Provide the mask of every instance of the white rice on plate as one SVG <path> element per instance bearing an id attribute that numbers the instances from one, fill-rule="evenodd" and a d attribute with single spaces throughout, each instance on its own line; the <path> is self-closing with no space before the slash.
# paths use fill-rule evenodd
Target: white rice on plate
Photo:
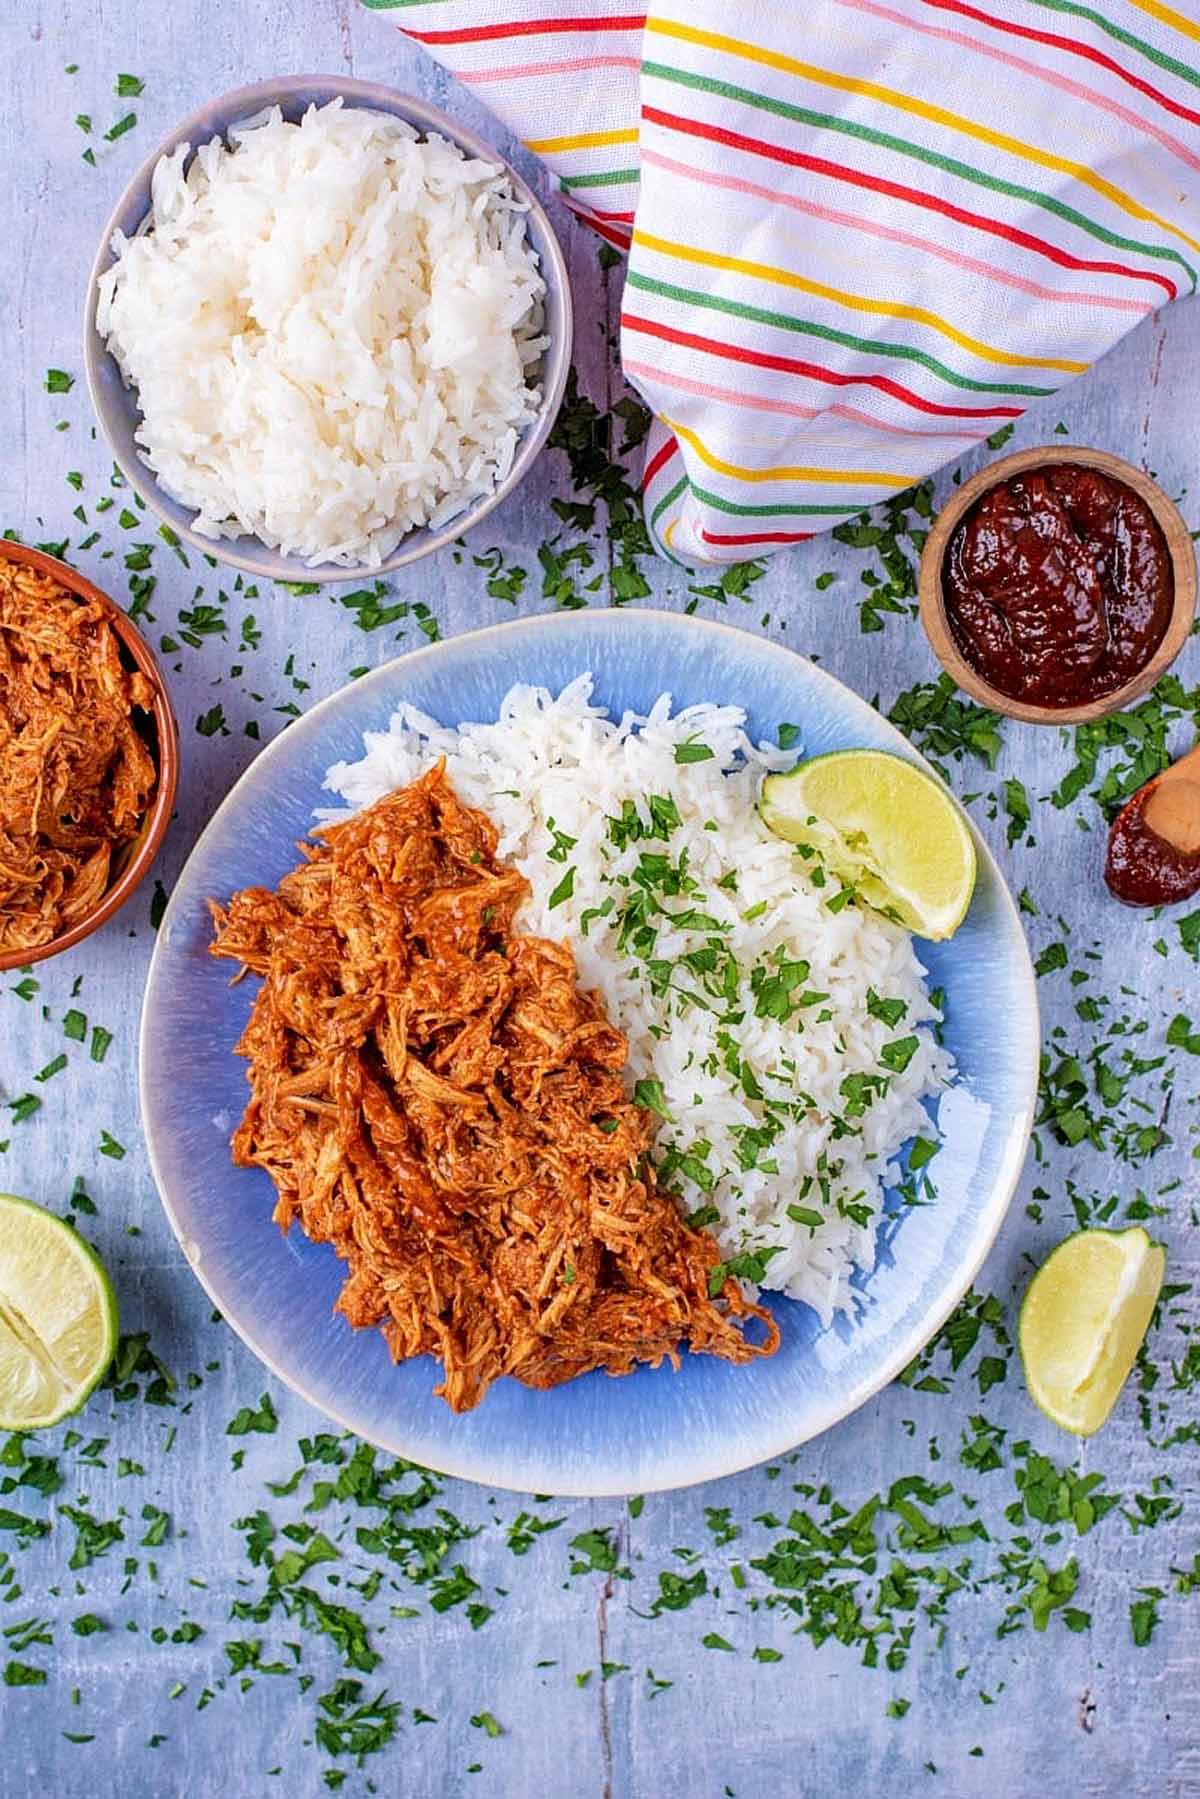
<path id="1" fill-rule="evenodd" d="M 447 728 L 406 704 L 384 732 L 366 733 L 364 758 L 330 768 L 325 785 L 355 811 L 414 779 L 441 756 L 461 797 L 488 812 L 500 832 L 498 856 L 522 870 L 533 891 L 516 919 L 520 928 L 572 943 L 582 985 L 597 988 L 629 1042 L 629 1076 L 638 1098 L 666 1115 L 658 1139 L 659 1163 L 689 1212 L 711 1226 L 732 1274 L 811 1303 L 825 1324 L 856 1305 L 850 1278 L 872 1267 L 885 1187 L 897 1178 L 896 1155 L 911 1137 L 937 1135 L 924 1104 L 951 1081 L 954 1066 L 930 1028 L 938 1019 L 908 932 L 840 895 L 838 884 L 765 829 L 755 810 L 761 776 L 794 762 L 797 752 L 749 742 L 742 709 L 705 703 L 672 714 L 670 695 L 661 695 L 645 718 L 628 715 L 617 723 L 591 702 L 592 677 L 583 674 L 557 694 L 517 685 L 504 698 L 497 721 Z"/>
<path id="2" fill-rule="evenodd" d="M 97 327 L 141 406 L 137 439 L 145 460 L 171 495 L 197 513 L 193 528 L 212 539 L 244 533 L 306 561 L 375 568 L 413 527 L 444 524 L 508 474 L 520 436 L 537 412 L 545 285 L 527 237 L 525 214 L 502 169 L 384 113 L 345 107 L 337 99 L 291 123 L 276 109 L 195 149 L 184 143 L 155 167 L 147 229 L 112 240 L 117 262 L 100 278 Z"/>

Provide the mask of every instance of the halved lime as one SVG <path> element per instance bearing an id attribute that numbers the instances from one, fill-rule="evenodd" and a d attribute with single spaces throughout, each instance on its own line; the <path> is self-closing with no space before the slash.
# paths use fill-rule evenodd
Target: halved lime
<path id="1" fill-rule="evenodd" d="M 1147 1330 L 1164 1277 L 1166 1251 L 1138 1225 L 1124 1230 L 1088 1229 L 1073 1234 L 1058 1246 L 1036 1272 L 1026 1293 L 1019 1319 L 1019 1343 L 1029 1392 L 1042 1411 L 1063 1429 L 1088 1437 L 1102 1426 L 1117 1400 Z"/>
<path id="2" fill-rule="evenodd" d="M 107 1272 L 91 1247 L 66 1223 L 28 1200 L 0 1193 L 0 1429 L 31 1430 L 54 1424 L 80 1407 L 106 1371 L 116 1348 L 118 1325 L 117 1303 Z"/>
<path id="3" fill-rule="evenodd" d="M 975 885 L 976 855 L 971 833 L 959 806 L 938 782 L 902 757 L 872 749 L 826 753 L 764 780 L 758 809 L 769 830 L 784 840 L 816 850 L 826 867 L 877 909 L 894 916 L 909 929 L 932 940 L 951 937 L 967 912 Z"/>

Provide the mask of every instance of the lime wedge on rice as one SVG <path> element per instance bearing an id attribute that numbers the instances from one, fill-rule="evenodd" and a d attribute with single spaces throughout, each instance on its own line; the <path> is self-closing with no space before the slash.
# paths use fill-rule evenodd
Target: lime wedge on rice
<path id="1" fill-rule="evenodd" d="M 116 1348 L 118 1323 L 116 1299 L 108 1275 L 94 1251 L 63 1221 L 27 1200 L 0 1193 L 0 1429 L 34 1430 L 57 1422 L 80 1407 L 106 1371 Z"/>
<path id="2" fill-rule="evenodd" d="M 976 880 L 976 854 L 970 830 L 957 803 L 937 781 L 900 756 L 871 749 L 833 752 L 807 760 L 789 772 L 767 776 L 763 783 L 758 811 L 769 829 L 782 839 L 818 852 L 825 866 L 875 908 L 894 917 L 913 932 L 930 939 L 950 938 L 967 912 Z"/>
<path id="3" fill-rule="evenodd" d="M 1090 1436 L 1106 1421 L 1130 1372 L 1154 1310 L 1165 1272 L 1165 1251 L 1139 1225 L 1122 1231 L 1090 1229 L 1074 1233 L 1054 1250 L 1032 1278 L 1022 1306 L 1019 1323 L 1019 1342 L 1028 1389 L 1038 1406 L 1055 1423 L 1079 1436 Z"/>

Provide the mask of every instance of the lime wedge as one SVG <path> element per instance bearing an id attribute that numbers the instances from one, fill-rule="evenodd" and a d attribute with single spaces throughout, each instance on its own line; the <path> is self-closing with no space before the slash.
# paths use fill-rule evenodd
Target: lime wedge
<path id="1" fill-rule="evenodd" d="M 1023 1302 L 1019 1323 L 1019 1342 L 1028 1389 L 1038 1406 L 1055 1423 L 1079 1436 L 1090 1436 L 1104 1423 L 1116 1402 L 1145 1335 L 1164 1278 L 1166 1253 L 1139 1225 L 1122 1231 L 1087 1229 L 1071 1235 L 1054 1250 L 1034 1275 Z"/>
<path id="2" fill-rule="evenodd" d="M 118 1321 L 116 1300 L 108 1275 L 94 1251 L 63 1221 L 27 1200 L 0 1193 L 0 1429 L 31 1430 L 54 1424 L 80 1407 L 106 1371 L 116 1348 Z"/>
<path id="3" fill-rule="evenodd" d="M 957 803 L 937 781 L 901 757 L 875 750 L 850 750 L 817 756 L 786 773 L 765 778 L 758 808 L 766 826 L 784 840 L 816 850 L 826 867 L 877 909 L 895 917 L 909 929 L 929 939 L 948 939 L 962 922 L 970 903 L 976 878 L 976 854 L 970 830 Z"/>

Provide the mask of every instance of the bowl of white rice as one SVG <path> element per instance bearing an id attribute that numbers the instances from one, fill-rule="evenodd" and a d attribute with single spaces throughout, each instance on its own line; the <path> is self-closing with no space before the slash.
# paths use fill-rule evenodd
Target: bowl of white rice
<path id="1" fill-rule="evenodd" d="M 483 140 L 425 102 L 374 83 L 320 76 L 279 78 L 229 92 L 177 126 L 135 174 L 104 230 L 88 287 L 84 361 L 95 411 L 120 471 L 169 528 L 189 544 L 263 579 L 303 583 L 387 572 L 438 550 L 484 517 L 520 482 L 550 434 L 565 386 L 572 341 L 571 296 L 562 252 L 542 206 L 517 172 Z"/>

